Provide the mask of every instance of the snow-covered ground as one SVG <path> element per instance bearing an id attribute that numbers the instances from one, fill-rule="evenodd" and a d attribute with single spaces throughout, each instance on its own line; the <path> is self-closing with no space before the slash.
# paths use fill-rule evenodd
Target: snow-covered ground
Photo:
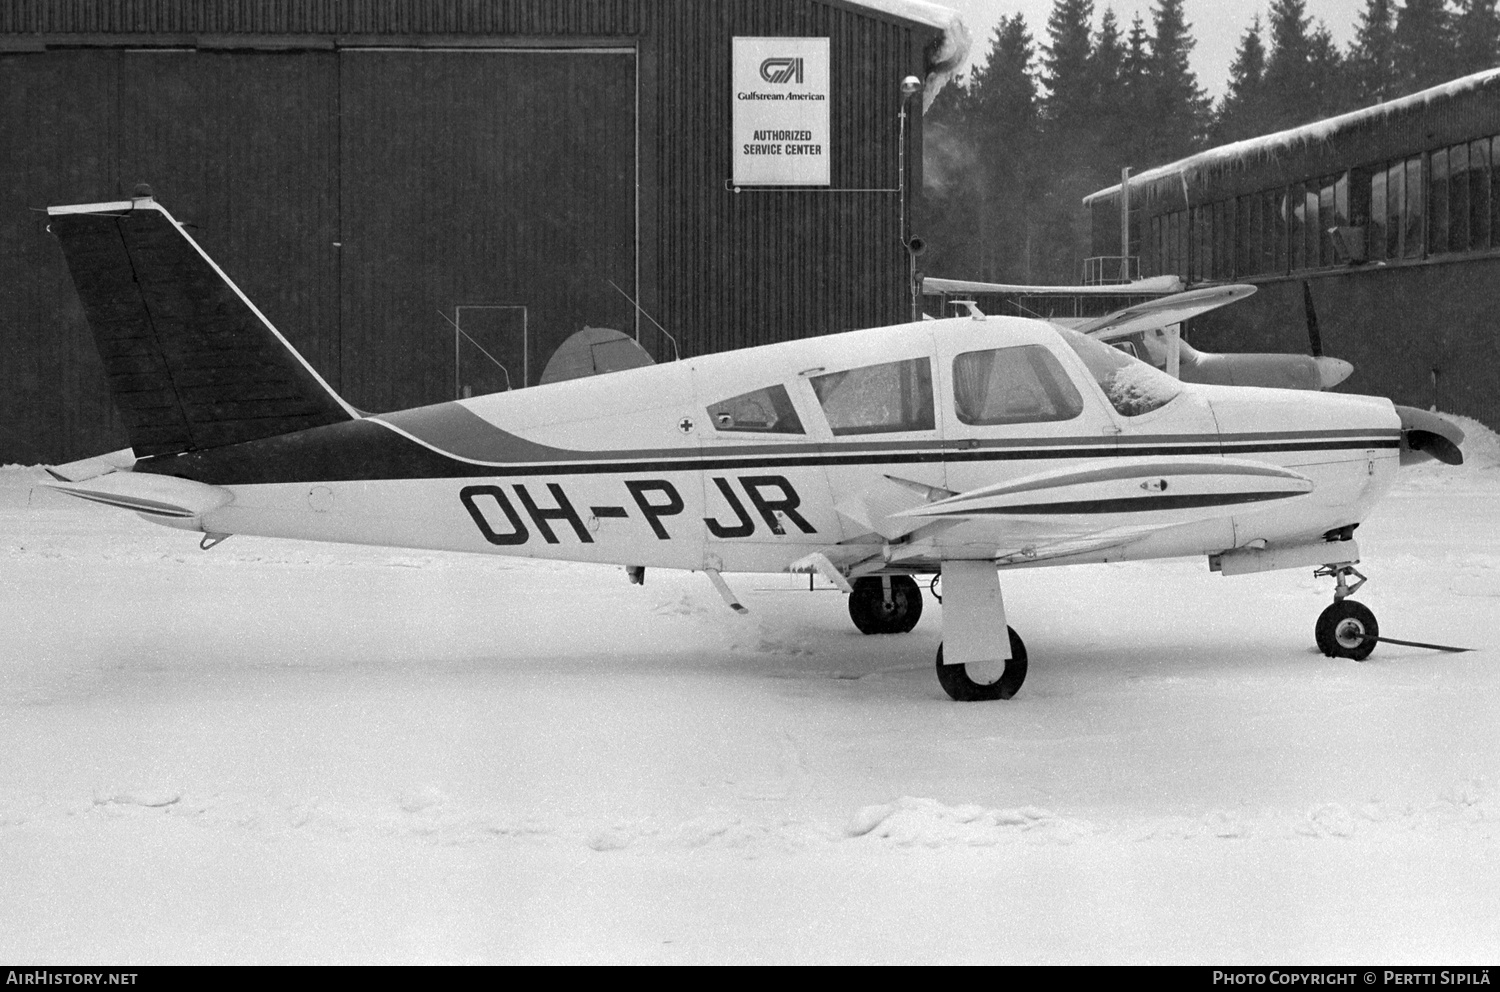
<path id="1" fill-rule="evenodd" d="M 953 704 L 931 672 L 942 615 L 935 601 L 912 635 L 864 638 L 853 629 L 837 591 L 795 592 L 784 576 L 731 577 L 752 614 L 732 615 L 702 575 L 650 572 L 642 589 L 616 569 L 236 538 L 204 554 L 193 536 L 36 488 L 36 469 L 0 470 L 0 960 L 31 963 L 302 962 L 1495 962 L 1500 952 L 1500 443 L 1472 424 L 1468 466 L 1414 468 L 1359 533 L 1370 583 L 1360 594 L 1390 636 L 1480 648 L 1465 655 L 1381 645 L 1366 664 L 1323 658 L 1311 630 L 1332 589 L 1305 569 L 1225 579 L 1198 560 L 1037 570 L 1006 575 L 1007 610 L 1031 651 L 1029 681 L 1009 703 Z"/>

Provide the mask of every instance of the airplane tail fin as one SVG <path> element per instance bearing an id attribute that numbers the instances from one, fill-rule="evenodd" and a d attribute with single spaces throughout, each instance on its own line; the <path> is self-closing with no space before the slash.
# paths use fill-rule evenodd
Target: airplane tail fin
<path id="1" fill-rule="evenodd" d="M 49 229 L 59 240 L 102 359 L 112 395 L 125 423 L 136 458 L 212 448 L 359 418 L 359 412 L 343 400 L 271 324 L 168 212 L 148 196 L 127 201 L 51 207 Z"/>

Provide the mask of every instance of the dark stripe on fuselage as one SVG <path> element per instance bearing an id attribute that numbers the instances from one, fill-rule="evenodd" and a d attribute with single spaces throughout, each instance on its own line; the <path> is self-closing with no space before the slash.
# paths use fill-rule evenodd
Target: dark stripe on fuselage
<path id="1" fill-rule="evenodd" d="M 1299 492 L 1248 492 L 1240 493 L 1163 495 L 1063 502 L 1038 503 L 1001 507 L 960 510 L 931 516 L 1020 515 L 1083 515 L 1161 511 L 1232 505 L 1275 500 L 1303 495 Z"/>
<path id="2" fill-rule="evenodd" d="M 1230 435 L 1186 435 L 1130 440 L 1082 438 L 909 442 L 843 444 L 839 442 L 760 447 L 755 451 L 630 451 L 609 458 L 607 452 L 578 452 L 578 460 L 479 466 L 433 450 L 370 420 L 360 420 L 224 447 L 144 459 L 136 463 L 135 471 L 175 476 L 218 486 L 320 482 L 620 474 L 885 465 L 1077 459 L 1177 455 L 1230 455 L 1398 448 L 1399 432 L 1382 430 Z"/>

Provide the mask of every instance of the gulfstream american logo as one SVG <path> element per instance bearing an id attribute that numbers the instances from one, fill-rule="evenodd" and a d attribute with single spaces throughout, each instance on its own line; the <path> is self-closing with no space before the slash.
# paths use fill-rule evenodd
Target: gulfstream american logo
<path id="1" fill-rule="evenodd" d="M 803 83 L 804 58 L 774 57 L 762 61 L 759 68 L 760 77 L 766 82 L 774 84 Z"/>

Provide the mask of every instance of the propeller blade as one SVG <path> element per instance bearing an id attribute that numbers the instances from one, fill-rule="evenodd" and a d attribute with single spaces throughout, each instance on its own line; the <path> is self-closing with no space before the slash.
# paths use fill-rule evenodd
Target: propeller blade
<path id="1" fill-rule="evenodd" d="M 1401 465 L 1418 463 L 1430 457 L 1449 465 L 1460 465 L 1464 461 L 1460 446 L 1464 438 L 1464 432 L 1453 423 L 1433 412 L 1407 406 L 1395 405 L 1402 423 Z"/>
<path id="2" fill-rule="evenodd" d="M 1323 352 L 1317 317 L 1309 281 L 1303 280 L 1304 307 L 1311 355 L 1316 358 L 1323 357 Z"/>

